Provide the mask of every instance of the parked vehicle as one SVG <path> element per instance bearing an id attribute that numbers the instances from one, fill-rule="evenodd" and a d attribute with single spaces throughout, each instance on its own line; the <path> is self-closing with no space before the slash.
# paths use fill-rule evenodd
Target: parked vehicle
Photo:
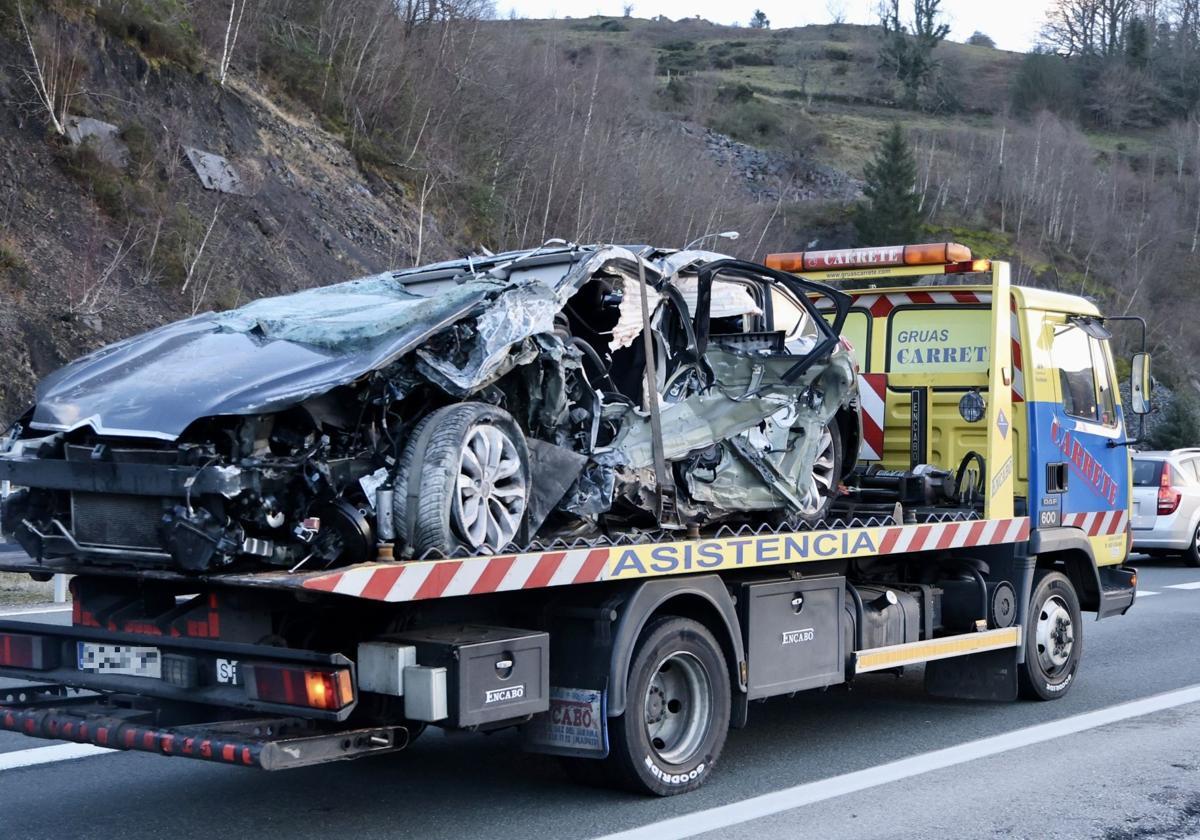
<path id="1" fill-rule="evenodd" d="M 1200 448 L 1185 448 L 1168 451 L 1141 451 L 1133 453 L 1133 503 L 1132 534 L 1134 550 L 1154 554 L 1178 554 L 1188 566 L 1200 567 Z"/>
<path id="2" fill-rule="evenodd" d="M 416 272 L 412 305 L 439 313 L 420 320 L 415 356 L 396 351 L 398 379 L 380 355 L 316 348 L 307 307 L 277 323 L 241 310 L 223 327 L 203 318 L 101 353 L 51 381 L 0 466 L 0 478 L 36 486 L 47 500 L 12 524 L 34 556 L 0 555 L 0 571 L 75 575 L 70 626 L 0 620 L 0 678 L 23 681 L 0 692 L 0 730 L 273 770 L 401 750 L 429 725 L 473 732 L 520 726 L 526 749 L 560 755 L 572 777 L 663 796 L 696 789 L 719 767 L 728 729 L 747 725 L 754 700 L 840 685 L 922 662 L 928 692 L 962 699 L 1058 699 L 1073 690 L 1082 661 L 1083 611 L 1101 618 L 1126 613 L 1136 598 L 1136 571 L 1127 567 L 1130 462 L 1105 319 L 1082 297 L 1009 286 L 1009 267 L 946 244 L 774 255 L 763 266 L 701 257 L 692 292 L 675 278 L 674 255 L 623 251 L 615 268 L 624 295 L 602 283 L 588 301 L 546 294 L 555 283 L 507 281 L 543 255 L 528 252 L 484 282 L 474 260 Z M 573 455 L 579 472 L 529 470 L 529 510 L 543 481 L 598 502 L 593 514 L 545 521 L 534 540 L 495 552 L 491 535 L 474 544 L 449 495 L 477 477 L 461 463 L 502 465 L 492 485 L 520 473 L 522 437 L 534 464 L 542 443 Z M 245 539 L 267 539 L 253 528 L 326 529 L 326 515 L 300 501 L 308 492 L 321 505 L 352 498 L 356 538 L 285 568 L 245 557 Z M 243 542 L 185 563 L 79 536 L 108 509 L 120 541 L 138 504 L 159 514 L 168 532 L 202 547 L 240 523 Z M 258 375 L 221 375 L 219 366 L 170 364 L 174 378 L 148 375 L 199 335 L 207 342 L 253 345 Z M 415 521 L 452 555 L 420 559 L 407 515 L 430 499 L 439 515 Z M 807 465 L 834 476 L 818 519 L 803 514 Z M 650 341 L 645 360 L 620 365 L 612 348 L 625 329 Z M 566 268 L 569 248 L 546 262 L 541 277 L 578 277 L 584 291 L 598 274 Z M 503 373 L 490 384 L 456 383 L 454 371 L 485 370 L 498 345 Z M 1149 358 L 1134 356 L 1132 411 L 1144 414 Z M 353 466 L 375 447 L 398 454 L 374 487 L 377 464 Z M 481 297 L 470 315 L 441 308 L 465 288 Z M 496 302 L 514 293 L 546 315 L 532 328 L 525 308 Z M 857 397 L 840 379 L 841 358 L 859 365 Z M 523 370 L 539 385 L 520 391 L 500 384 Z M 222 528 L 177 526 L 205 509 Z M 60 412 L 76 392 L 98 411 Z M 725 314 L 717 317 L 717 282 L 730 278 Z M 494 345 L 488 337 L 513 328 L 527 337 Z M 654 383 L 650 401 L 620 374 Z M 72 544 L 27 539 L 68 531 Z M 282 475 L 291 495 L 265 489 Z M 400 518 L 389 538 L 385 511 Z"/>

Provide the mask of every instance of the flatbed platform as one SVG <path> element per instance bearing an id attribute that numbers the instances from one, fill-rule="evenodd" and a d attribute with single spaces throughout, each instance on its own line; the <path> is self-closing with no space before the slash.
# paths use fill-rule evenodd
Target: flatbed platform
<path id="1" fill-rule="evenodd" d="M 79 570 L 71 564 L 12 555 L 0 557 L 0 571 L 41 574 L 86 572 L 89 576 L 138 577 L 145 580 L 186 582 L 229 587 L 325 593 L 380 602 L 394 603 L 571 585 L 799 564 L 810 562 L 946 550 L 1020 542 L 1029 538 L 1029 517 L 986 519 L 962 510 L 923 515 L 918 523 L 897 524 L 890 516 L 826 521 L 811 529 L 721 528 L 711 535 L 692 539 L 666 538 L 661 535 L 534 544 L 523 551 L 471 557 L 366 563 L 326 570 L 254 571 L 193 575 L 167 570 L 91 565 Z"/>

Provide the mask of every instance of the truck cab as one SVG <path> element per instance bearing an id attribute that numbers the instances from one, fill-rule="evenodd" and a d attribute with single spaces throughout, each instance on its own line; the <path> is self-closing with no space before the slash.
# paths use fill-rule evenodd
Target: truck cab
<path id="1" fill-rule="evenodd" d="M 992 492 L 1011 475 L 1013 512 L 1031 519 L 1030 553 L 1040 556 L 1039 564 L 1061 566 L 1077 588 L 1082 606 L 1102 617 L 1126 610 L 1133 601 L 1120 568 L 1130 553 L 1131 444 L 1114 368 L 1110 329 L 1094 303 L 1075 295 L 1007 284 L 1008 265 L 974 258 L 964 245 L 944 244 L 771 256 L 767 264 L 794 270 L 807 278 L 840 286 L 853 300 L 841 334 L 852 345 L 859 372 L 859 401 L 863 433 L 858 459 L 865 472 L 912 470 L 925 463 L 954 472 L 959 488 L 1001 505 Z M 1149 362 L 1141 358 L 1132 366 L 1135 396 L 1145 395 Z M 993 330 L 993 304 L 1005 289 L 1010 317 Z M 1002 464 L 988 464 L 984 454 L 996 439 L 1005 444 Z M 996 374 L 1003 384 L 1003 399 L 997 401 L 988 376 Z M 975 484 L 990 473 L 992 487 Z M 854 282 L 864 276 L 871 278 L 866 286 Z M 988 413 L 988 402 L 1003 403 Z M 1143 414 L 1150 407 L 1138 399 Z"/>

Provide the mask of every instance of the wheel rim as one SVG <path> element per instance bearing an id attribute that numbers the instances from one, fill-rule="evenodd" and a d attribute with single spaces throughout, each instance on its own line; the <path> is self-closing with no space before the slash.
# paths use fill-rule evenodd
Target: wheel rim
<path id="1" fill-rule="evenodd" d="M 835 479 L 835 448 L 831 429 L 827 425 L 822 432 L 813 466 L 812 473 L 801 504 L 800 513 L 805 516 L 811 516 L 820 512 L 832 490 Z"/>
<path id="2" fill-rule="evenodd" d="M 1043 604 L 1039 614 L 1035 633 L 1038 659 L 1043 671 L 1049 676 L 1053 676 L 1061 672 L 1070 661 L 1074 645 L 1074 629 L 1071 613 L 1063 599 L 1057 595 L 1053 595 Z"/>
<path id="3" fill-rule="evenodd" d="M 669 654 L 660 661 L 647 689 L 644 705 L 646 731 L 651 747 L 663 762 L 677 765 L 686 763 L 702 748 L 709 730 L 712 706 L 712 682 L 705 666 L 692 654 L 680 651 Z"/>
<path id="4" fill-rule="evenodd" d="M 479 549 L 486 545 L 497 550 L 514 539 L 526 507 L 526 483 L 518 448 L 505 432 L 493 425 L 478 425 L 471 430 L 462 448 L 453 505 L 453 513 L 456 529 L 470 548 Z"/>

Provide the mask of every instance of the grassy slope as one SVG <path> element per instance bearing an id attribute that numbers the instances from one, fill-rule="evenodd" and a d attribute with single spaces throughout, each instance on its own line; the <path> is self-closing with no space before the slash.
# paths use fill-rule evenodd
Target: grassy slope
<path id="1" fill-rule="evenodd" d="M 950 42 L 941 43 L 936 52 L 945 76 L 952 79 L 961 110 L 943 114 L 903 109 L 888 102 L 894 93 L 876 67 L 879 37 L 874 27 L 844 24 L 761 31 L 691 20 L 675 22 L 595 17 L 578 19 L 503 22 L 497 25 L 518 26 L 535 38 L 553 41 L 569 48 L 583 49 L 600 44 L 617 49 L 648 48 L 655 53 L 664 87 L 668 70 L 692 83 L 710 83 L 714 86 L 749 85 L 758 101 L 775 111 L 784 125 L 806 123 L 816 129 L 815 159 L 860 177 L 864 163 L 873 155 L 880 133 L 898 119 L 909 129 L 992 129 L 1009 107 L 1011 81 L 1023 57 L 1020 53 Z M 1146 147 L 1146 132 L 1088 132 L 1097 152 L 1136 152 Z M 720 103 L 715 103 L 706 121 L 711 125 L 727 124 Z M 738 59 L 754 61 L 759 56 L 770 59 L 770 64 L 740 64 Z M 732 67 L 714 67 L 722 57 L 733 61 Z M 773 142 L 787 142 L 782 135 Z"/>

